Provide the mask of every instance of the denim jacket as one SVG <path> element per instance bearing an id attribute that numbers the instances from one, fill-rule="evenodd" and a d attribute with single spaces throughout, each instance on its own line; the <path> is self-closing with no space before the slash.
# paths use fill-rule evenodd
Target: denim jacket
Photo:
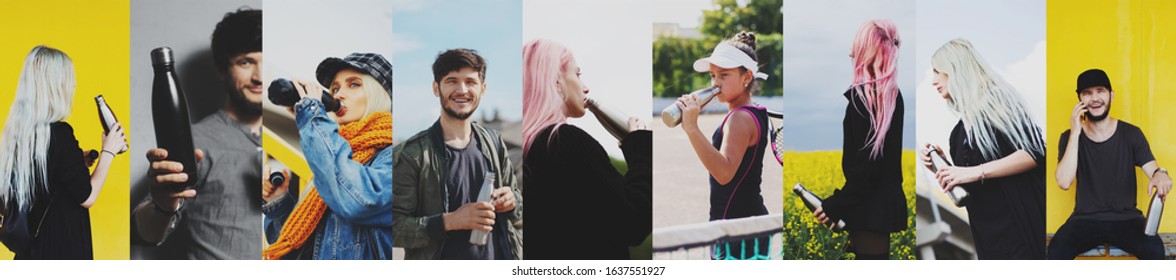
<path id="1" fill-rule="evenodd" d="M 312 259 L 392 259 L 392 149 L 387 147 L 378 152 L 367 164 L 361 164 L 353 160 L 350 144 L 339 135 L 339 125 L 327 116 L 321 101 L 305 98 L 295 105 L 297 126 L 303 153 L 313 174 L 313 184 L 328 207 L 310 239 L 297 251 L 289 253 L 286 258 L 295 258 L 307 252 L 297 252 L 313 247 Z M 287 194 L 263 206 L 265 234 L 270 243 L 274 242 L 297 203 L 298 190 L 292 188 Z"/>

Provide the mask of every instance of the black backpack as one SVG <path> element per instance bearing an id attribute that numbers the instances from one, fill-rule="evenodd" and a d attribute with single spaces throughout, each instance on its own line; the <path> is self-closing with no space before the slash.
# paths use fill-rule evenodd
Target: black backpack
<path id="1" fill-rule="evenodd" d="M 31 209 L 26 209 L 19 207 L 14 199 L 10 199 L 5 205 L 0 205 L 0 242 L 11 251 L 19 255 L 28 253 L 30 249 L 33 239 L 38 236 L 48 210 L 53 201 L 52 195 L 49 204 L 38 220 L 36 226 L 31 231 L 29 222 Z"/>

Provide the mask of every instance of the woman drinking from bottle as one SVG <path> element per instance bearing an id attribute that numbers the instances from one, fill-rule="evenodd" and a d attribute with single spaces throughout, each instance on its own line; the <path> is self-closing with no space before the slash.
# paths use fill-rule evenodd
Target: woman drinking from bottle
<path id="1" fill-rule="evenodd" d="M 687 94 L 679 98 L 676 104 L 682 111 L 682 127 L 699 159 L 709 174 L 710 194 L 709 220 L 723 220 L 768 214 L 761 191 L 763 159 L 768 143 L 768 117 L 766 108 L 752 102 L 751 96 L 759 90 L 761 80 L 767 79 L 767 75 L 758 71 L 755 34 L 749 32 L 741 32 L 718 44 L 710 57 L 699 59 L 692 65 L 695 71 L 709 73 L 712 80 L 712 86 L 719 89 L 717 100 L 726 104 L 729 112 L 721 125 L 715 129 L 709 141 L 698 125 L 698 119 L 702 104 L 697 96 Z M 768 254 L 769 243 L 768 238 L 756 238 L 734 242 L 720 242 L 715 245 L 713 258 L 722 259 L 751 258 Z"/>
<path id="2" fill-rule="evenodd" d="M 295 116 L 303 154 L 313 174 L 313 188 L 299 200 L 296 189 L 293 194 L 287 191 L 290 179 L 281 186 L 272 186 L 267 177 L 263 179 L 263 190 L 266 236 L 272 244 L 262 253 L 266 259 L 391 259 L 392 255 L 392 119 L 392 67 L 380 54 L 354 53 L 342 59 L 328 58 L 321 62 L 316 71 L 317 81 L 295 80 L 294 86 L 301 98 L 291 109 Z M 329 94 L 341 104 L 334 113 L 327 111 L 321 100 L 322 94 Z M 319 85 L 328 85 L 329 92 Z"/>
<path id="3" fill-rule="evenodd" d="M 523 49 L 523 130 L 524 146 L 523 183 L 528 200 L 524 255 L 528 259 L 630 259 L 628 247 L 640 245 L 652 231 L 652 132 L 634 116 L 628 119 L 627 132 L 619 142 L 628 170 L 624 175 L 616 169 L 602 145 L 582 129 L 566 122 L 570 118 L 579 118 L 585 115 L 589 90 L 580 78 L 581 70 L 572 52 L 563 46 L 549 40 L 539 39 L 527 43 Z"/>

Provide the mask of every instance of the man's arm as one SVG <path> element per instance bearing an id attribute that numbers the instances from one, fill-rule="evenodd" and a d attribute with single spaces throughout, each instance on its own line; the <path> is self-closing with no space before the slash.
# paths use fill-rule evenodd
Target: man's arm
<path id="1" fill-rule="evenodd" d="M 1063 190 L 1067 190 L 1073 185 L 1076 176 L 1078 161 L 1078 144 L 1079 134 L 1071 130 L 1062 134 L 1059 144 L 1059 150 L 1061 154 L 1055 174 L 1058 186 Z"/>
<path id="2" fill-rule="evenodd" d="M 139 204 L 135 208 L 132 214 L 132 220 L 139 237 L 143 241 L 156 246 L 160 246 L 175 229 L 180 217 L 178 211 L 169 212 L 165 209 L 157 209 L 151 197 L 149 195 Z"/>
<path id="3" fill-rule="evenodd" d="M 418 204 L 419 179 L 421 167 L 411 156 L 404 154 L 404 148 L 412 143 L 402 143 L 401 145 L 394 147 L 393 156 L 393 207 L 393 244 L 398 247 L 409 248 L 420 248 L 428 246 L 435 239 L 444 239 L 444 223 L 440 214 L 422 217 L 416 215 Z"/>
<path id="4" fill-rule="evenodd" d="M 1145 174 L 1147 174 L 1149 178 L 1148 192 L 1149 196 L 1154 192 L 1158 192 L 1162 200 L 1166 201 L 1166 197 L 1172 188 L 1173 183 L 1171 177 L 1166 170 L 1161 171 L 1156 161 L 1152 160 L 1141 167 Z"/>
<path id="5" fill-rule="evenodd" d="M 500 155 L 501 167 L 503 168 L 502 172 L 505 176 L 501 186 L 509 187 L 514 196 L 514 208 L 510 211 L 504 214 L 510 218 L 512 222 L 517 222 L 522 219 L 523 211 L 523 197 L 518 185 L 518 181 L 515 174 L 513 165 L 510 159 L 508 149 L 505 143 L 499 139 L 498 147 L 501 151 Z"/>
<path id="6" fill-rule="evenodd" d="M 170 184 L 197 182 L 192 185 L 202 185 L 198 178 L 188 178 L 187 174 L 182 172 L 186 168 L 199 168 L 195 167 L 185 167 L 180 163 L 167 160 L 168 151 L 156 148 L 148 151 L 146 156 L 150 164 L 148 173 L 149 179 L 152 183 L 148 185 L 149 195 L 132 211 L 132 224 L 142 241 L 158 246 L 163 243 L 174 230 L 182 216 L 180 212 L 186 199 L 196 197 L 196 190 L 192 188 L 176 188 Z M 197 163 L 205 170 L 209 170 L 208 161 L 204 161 L 205 153 L 198 148 L 195 152 Z"/>
<path id="7" fill-rule="evenodd" d="M 1085 104 L 1080 101 L 1074 108 L 1070 119 L 1071 125 L 1071 129 L 1063 133 L 1059 143 L 1059 150 L 1061 154 L 1055 175 L 1058 187 L 1064 190 L 1068 190 L 1073 184 L 1075 179 L 1078 163 L 1078 156 L 1079 138 L 1083 131 L 1083 116 L 1087 111 Z"/>

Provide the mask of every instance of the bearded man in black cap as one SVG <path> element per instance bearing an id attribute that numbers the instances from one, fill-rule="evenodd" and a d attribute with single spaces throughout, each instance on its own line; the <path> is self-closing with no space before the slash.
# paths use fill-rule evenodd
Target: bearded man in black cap
<path id="1" fill-rule="evenodd" d="M 1166 169 L 1159 168 L 1141 128 L 1108 116 L 1115 93 L 1105 72 L 1098 69 L 1090 69 L 1078 75 L 1076 91 L 1079 103 L 1075 106 L 1070 120 L 1072 128 L 1061 134 L 1059 146 L 1060 155 L 1056 175 L 1058 186 L 1064 190 L 1069 190 L 1073 184 L 1077 185 L 1076 204 L 1071 216 L 1058 230 L 1048 246 L 1048 259 L 1072 259 L 1084 252 L 1105 243 L 1115 246 L 1142 259 L 1161 259 L 1165 256 L 1162 240 L 1157 236 L 1148 236 L 1144 234 L 1145 219 L 1140 210 L 1136 208 L 1136 180 L 1135 167 L 1139 166 L 1149 179 L 1148 193 L 1156 192 L 1164 200 L 1173 185 Z"/>

